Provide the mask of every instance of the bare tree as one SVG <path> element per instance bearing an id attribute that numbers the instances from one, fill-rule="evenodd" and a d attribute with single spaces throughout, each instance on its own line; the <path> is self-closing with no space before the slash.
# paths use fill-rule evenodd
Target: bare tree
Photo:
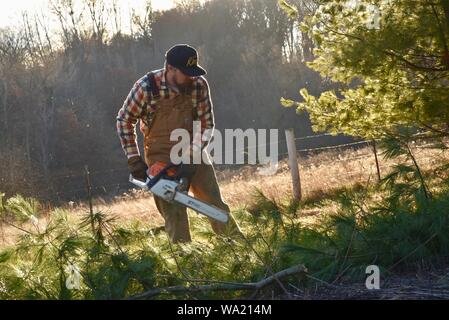
<path id="1" fill-rule="evenodd" d="M 88 9 L 92 26 L 92 36 L 99 44 L 103 44 L 105 40 L 106 34 L 107 19 L 105 3 L 103 0 L 83 0 Z"/>
<path id="2" fill-rule="evenodd" d="M 49 4 L 51 12 L 56 16 L 60 24 L 62 32 L 63 41 L 66 47 L 69 47 L 81 40 L 81 34 L 80 29 L 82 25 L 83 12 L 76 13 L 74 5 L 73 0 L 50 0 L 50 4 Z"/>
<path id="3" fill-rule="evenodd" d="M 113 0 L 110 14 L 113 18 L 114 24 L 114 29 L 115 27 L 114 33 L 117 35 L 121 35 L 122 32 L 121 17 L 120 9 L 117 3 L 117 0 Z"/>
<path id="4" fill-rule="evenodd" d="M 151 0 L 147 0 L 145 6 L 145 12 L 141 15 L 137 14 L 133 8 L 132 13 L 132 23 L 136 28 L 138 36 L 147 41 L 151 42 L 152 38 L 152 27 L 155 20 L 155 14 L 152 5 Z"/>

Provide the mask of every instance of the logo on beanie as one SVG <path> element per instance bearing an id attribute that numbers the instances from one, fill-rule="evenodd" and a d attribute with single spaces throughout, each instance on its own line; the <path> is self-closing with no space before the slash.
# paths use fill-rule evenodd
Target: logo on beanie
<path id="1" fill-rule="evenodd" d="M 196 66 L 198 62 L 197 61 L 197 57 L 193 56 L 195 57 L 191 57 L 188 59 L 187 66 L 188 67 Z"/>

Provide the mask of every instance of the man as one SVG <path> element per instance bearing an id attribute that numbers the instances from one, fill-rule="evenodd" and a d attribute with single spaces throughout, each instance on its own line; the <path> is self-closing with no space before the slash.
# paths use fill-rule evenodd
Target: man
<path id="1" fill-rule="evenodd" d="M 131 173 L 135 178 L 143 180 L 147 178 L 148 167 L 151 173 L 157 173 L 157 169 L 170 162 L 170 150 L 177 142 L 170 141 L 170 133 L 176 129 L 186 129 L 190 134 L 190 153 L 201 150 L 203 152 L 211 137 L 203 137 L 205 130 L 214 128 L 214 119 L 213 110 L 208 83 L 204 77 L 206 72 L 198 63 L 198 52 L 190 46 L 182 44 L 172 47 L 166 54 L 166 60 L 164 69 L 151 72 L 136 82 L 118 114 L 117 121 L 117 128 L 122 146 L 128 158 L 128 165 Z M 177 177 L 187 178 L 190 183 L 190 189 L 195 197 L 226 211 L 230 215 L 228 225 L 209 219 L 215 233 L 222 234 L 236 230 L 240 233 L 230 213 L 229 207 L 222 199 L 213 166 L 209 163 L 202 163 L 198 165 L 192 164 L 184 165 L 176 173 Z M 165 220 L 165 230 L 173 242 L 191 242 L 187 209 L 180 205 L 167 202 L 155 196 L 155 204 Z M 136 124 L 139 119 L 141 123 L 140 128 L 144 136 L 144 161 L 141 156 L 136 141 Z M 193 121 L 199 121 L 201 125 L 201 137 L 193 137 Z"/>

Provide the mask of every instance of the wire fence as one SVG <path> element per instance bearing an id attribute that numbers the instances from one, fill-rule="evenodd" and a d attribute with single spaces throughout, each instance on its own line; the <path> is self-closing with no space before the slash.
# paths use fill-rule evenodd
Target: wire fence
<path id="1" fill-rule="evenodd" d="M 49 180 L 55 183 L 40 189 L 35 196 L 44 201 L 51 201 L 65 202 L 73 200 L 85 199 L 87 194 L 87 187 L 84 180 L 87 174 L 81 168 L 78 172 L 71 172 L 52 175 L 50 178 L 42 176 L 40 178 Z M 90 179 L 92 183 L 91 189 L 94 196 L 116 196 L 124 193 L 133 187 L 127 180 L 129 174 L 128 169 L 126 165 L 118 167 L 105 169 L 97 169 L 89 172 Z M 319 134 L 294 138 L 297 156 L 301 157 L 310 157 L 311 160 L 306 163 L 299 163 L 300 170 L 309 170 L 318 164 L 313 162 L 314 157 L 324 152 L 329 152 L 340 150 L 368 147 L 372 146 L 373 141 L 358 141 L 330 146 L 326 146 L 310 148 L 301 148 L 304 142 L 309 140 L 326 137 L 332 137 L 329 133 Z M 335 158 L 325 161 L 320 161 L 319 166 L 331 166 L 341 162 L 347 162 L 359 160 L 366 160 L 370 158 L 374 159 L 374 152 L 371 150 L 360 155 L 356 155 L 352 157 L 345 156 L 341 158 Z M 239 150 L 232 149 L 233 154 L 243 153 L 252 149 L 276 145 L 277 147 L 286 143 L 286 139 L 279 139 L 276 142 L 254 146 L 248 146 Z M 113 183 L 102 183 L 102 176 L 108 177 L 111 175 L 116 175 L 123 179 L 123 182 Z M 414 146 L 415 150 L 425 150 L 433 147 L 433 143 L 428 143 Z M 353 177 L 365 172 L 346 172 L 340 177 Z M 63 179 L 68 180 L 64 187 L 55 190 L 54 185 L 60 185 Z M 280 159 L 284 158 L 290 154 L 288 152 L 279 154 L 278 155 Z M 379 169 L 385 170 L 390 166 L 385 166 L 380 164 Z"/>

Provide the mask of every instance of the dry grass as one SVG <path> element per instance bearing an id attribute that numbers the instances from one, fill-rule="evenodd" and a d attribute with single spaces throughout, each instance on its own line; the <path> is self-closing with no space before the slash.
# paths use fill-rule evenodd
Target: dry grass
<path id="1" fill-rule="evenodd" d="M 356 149 L 332 150 L 298 158 L 303 199 L 309 203 L 328 197 L 343 187 L 373 183 L 377 180 L 377 176 L 374 156 L 370 147 Z M 217 175 L 224 200 L 234 209 L 246 206 L 255 188 L 259 189 L 267 196 L 279 202 L 289 198 L 292 192 L 290 174 L 287 162 L 284 160 L 279 163 L 279 169 L 276 175 L 270 176 L 258 175 L 256 166 L 246 166 L 233 171 L 229 169 L 217 171 Z M 137 221 L 153 226 L 163 225 L 163 220 L 154 203 L 151 194 L 135 190 L 117 197 L 112 202 L 106 203 L 102 198 L 94 199 L 94 210 L 116 217 L 122 223 Z M 448 152 L 434 149 L 416 148 L 414 150 L 419 164 L 423 170 L 429 170 L 437 164 L 448 162 L 449 158 Z M 14 243 L 19 232 L 13 228 L 0 224 L 0 247 Z M 74 217 L 78 218 L 89 211 L 87 203 L 75 204 L 71 203 L 64 207 L 72 212 Z M 312 207 L 308 210 L 300 211 L 305 223 L 321 212 Z M 380 158 L 381 174 L 386 175 L 395 161 L 387 161 Z"/>
<path id="2" fill-rule="evenodd" d="M 367 147 L 358 149 L 349 149 L 341 151 L 333 150 L 298 158 L 302 192 L 304 200 L 308 200 L 323 197 L 343 187 L 359 184 L 365 185 L 378 180 L 374 155 L 371 149 Z M 238 206 L 247 201 L 249 192 L 255 188 L 259 188 L 269 197 L 279 200 L 289 197 L 292 193 L 290 173 L 286 160 L 280 162 L 279 170 L 276 175 L 267 177 L 258 175 L 254 167 L 247 167 L 233 174 L 231 171 L 219 173 L 220 183 L 224 197 L 231 206 Z M 447 162 L 449 158 L 449 153 L 440 150 L 416 148 L 415 153 L 419 164 L 424 171 L 432 168 L 437 164 Z M 385 176 L 396 162 L 379 159 L 381 175 Z"/>
<path id="3" fill-rule="evenodd" d="M 139 190 L 132 190 L 129 192 L 116 197 L 115 197 L 113 201 L 108 203 L 101 198 L 94 199 L 93 203 L 95 212 L 102 212 L 110 216 L 115 216 L 119 222 L 128 222 L 136 220 L 146 224 L 157 225 L 163 223 L 163 219 L 158 212 L 152 196 L 150 193 Z M 80 216 L 90 211 L 87 203 L 82 203 L 71 209 L 69 208 L 73 213 Z"/>

